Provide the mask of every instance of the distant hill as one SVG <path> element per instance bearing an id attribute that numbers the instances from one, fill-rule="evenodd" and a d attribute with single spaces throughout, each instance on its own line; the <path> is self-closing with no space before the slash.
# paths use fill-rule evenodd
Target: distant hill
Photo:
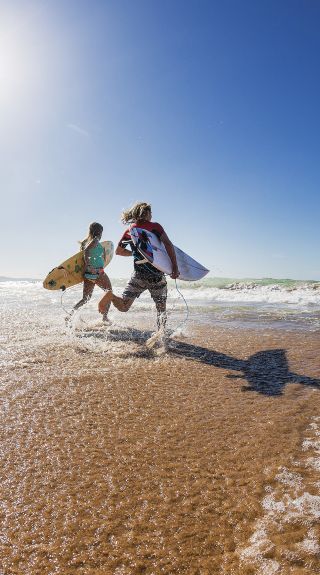
<path id="1" fill-rule="evenodd" d="M 0 276 L 0 282 L 15 281 L 24 281 L 37 282 L 42 280 L 35 278 L 20 278 L 12 277 Z"/>

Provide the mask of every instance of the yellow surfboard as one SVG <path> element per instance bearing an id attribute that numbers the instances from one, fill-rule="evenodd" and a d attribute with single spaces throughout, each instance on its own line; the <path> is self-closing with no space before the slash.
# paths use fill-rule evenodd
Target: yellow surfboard
<path id="1" fill-rule="evenodd" d="M 49 290 L 57 290 L 61 289 L 63 290 L 82 282 L 84 278 L 84 262 L 83 251 L 80 251 L 74 255 L 49 272 L 49 273 L 43 282 L 43 287 Z M 100 243 L 105 249 L 106 254 L 105 267 L 109 264 L 113 256 L 114 248 L 112 241 L 104 241 Z"/>

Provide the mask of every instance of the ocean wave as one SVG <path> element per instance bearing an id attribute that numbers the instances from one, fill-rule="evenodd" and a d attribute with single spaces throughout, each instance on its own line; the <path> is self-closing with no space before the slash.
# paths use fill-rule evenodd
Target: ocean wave
<path id="1" fill-rule="evenodd" d="M 195 306 L 204 304 L 227 303 L 269 304 L 277 306 L 291 306 L 299 308 L 310 307 L 320 310 L 320 282 L 309 281 L 279 280 L 266 279 L 256 280 L 232 280 L 224 278 L 207 278 L 197 282 L 177 282 L 178 289 L 182 292 L 183 296 L 190 304 Z M 30 297 L 41 300 L 54 301 L 61 298 L 62 291 L 48 291 L 43 289 L 42 283 L 37 280 L 8 280 L 0 282 L 0 292 L 10 300 L 19 299 L 23 294 L 26 298 Z M 170 299 L 179 301 L 182 299 L 176 288 L 175 282 L 168 278 L 168 295 Z M 122 278 L 113 278 L 112 283 L 115 293 L 120 295 L 128 279 Z M 80 296 L 82 289 L 81 285 L 68 289 L 65 296 L 67 300 Z M 149 298 L 149 294 L 143 294 L 139 301 L 143 301 Z M 100 292 L 97 288 L 96 293 Z"/>
<path id="2" fill-rule="evenodd" d="M 200 287 L 196 290 L 187 288 L 183 290 L 184 298 L 191 300 L 203 300 L 215 302 L 236 302 L 278 304 L 289 304 L 301 307 L 311 305 L 320 307 L 320 290 L 301 288 L 293 290 L 282 289 L 271 285 L 269 286 L 244 287 L 237 289 Z"/>

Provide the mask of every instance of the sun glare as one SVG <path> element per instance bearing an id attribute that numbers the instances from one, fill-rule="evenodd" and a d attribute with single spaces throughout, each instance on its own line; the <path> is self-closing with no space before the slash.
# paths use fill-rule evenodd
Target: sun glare
<path id="1" fill-rule="evenodd" d="M 36 35 L 31 22 L 24 14 L 11 12 L 13 13 L 1 13 L 0 30 L 0 103 L 3 109 L 4 103 L 6 110 L 8 105 L 17 101 L 21 102 L 32 91 L 37 73 L 37 63 L 39 56 L 36 49 Z"/>
<path id="2" fill-rule="evenodd" d="M 8 93 L 18 85 L 24 75 L 25 67 L 25 55 L 18 41 L 15 41 L 10 38 L 0 38 L 0 71 L 1 93 Z"/>

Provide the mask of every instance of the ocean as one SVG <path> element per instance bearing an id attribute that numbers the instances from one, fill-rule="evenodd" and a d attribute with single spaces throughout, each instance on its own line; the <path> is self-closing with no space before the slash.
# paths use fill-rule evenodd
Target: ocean
<path id="1" fill-rule="evenodd" d="M 110 308 L 111 325 L 103 325 L 96 307 L 102 292 L 97 287 L 90 302 L 78 311 L 67 326 L 64 318 L 81 297 L 81 285 L 62 292 L 47 292 L 38 280 L 0 278 L 0 389 L 1 393 L 0 470 L 1 500 L 0 575 L 134 575 L 143 574 L 229 575 L 318 574 L 320 569 L 320 282 L 271 279 L 208 278 L 194 283 L 168 281 L 168 333 L 155 336 L 156 322 L 154 304 L 148 295 L 141 296 L 126 314 Z M 127 280 L 113 279 L 114 292 L 120 295 Z"/>
<path id="2" fill-rule="evenodd" d="M 281 329 L 316 331 L 320 329 L 320 282 L 312 281 L 279 280 L 270 278 L 259 279 L 206 278 L 196 282 L 175 282 L 169 279 L 168 284 L 168 326 L 172 332 L 178 328 L 187 315 L 189 320 L 240 328 L 243 326 L 260 328 L 271 327 Z M 64 317 L 81 298 L 82 286 L 76 286 L 63 292 L 50 291 L 44 290 L 40 281 L 34 280 L 16 280 L 0 278 L 1 312 L 4 316 L 5 323 L 9 315 L 11 329 L 19 329 L 19 322 L 26 316 L 41 325 L 49 323 L 52 331 L 46 335 L 51 338 L 53 332 L 64 330 Z M 115 324 L 128 327 L 135 326 L 142 316 L 146 319 L 150 329 L 154 329 L 154 305 L 148 294 L 143 294 L 135 303 L 126 316 L 111 307 L 110 317 Z M 91 301 L 77 313 L 77 324 L 98 323 L 97 304 L 101 291 L 97 287 Z M 112 283 L 115 294 L 121 295 L 127 280 L 113 278 Z"/>

